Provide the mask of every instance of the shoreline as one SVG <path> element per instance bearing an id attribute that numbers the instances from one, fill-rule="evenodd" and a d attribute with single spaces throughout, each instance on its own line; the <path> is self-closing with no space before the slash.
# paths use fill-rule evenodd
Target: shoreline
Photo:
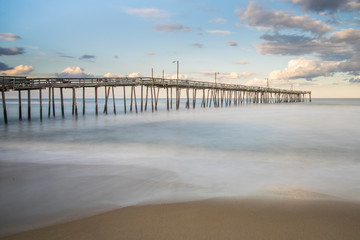
<path id="1" fill-rule="evenodd" d="M 41 228 L 1 237 L 0 240 L 40 239 L 154 239 L 282 239 L 360 239 L 360 203 L 335 200 L 314 200 L 275 198 L 256 198 L 252 199 L 234 198 L 217 198 L 213 199 L 184 202 L 131 206 L 122 208 L 80 219 Z"/>

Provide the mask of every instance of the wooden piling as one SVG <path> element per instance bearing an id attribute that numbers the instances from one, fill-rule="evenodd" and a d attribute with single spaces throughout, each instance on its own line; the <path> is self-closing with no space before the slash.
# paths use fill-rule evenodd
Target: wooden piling
<path id="1" fill-rule="evenodd" d="M 151 98 L 151 99 L 152 112 L 154 112 L 154 108 L 153 97 L 153 92 L 152 88 L 154 87 L 150 86 Z"/>
<path id="2" fill-rule="evenodd" d="M 53 117 L 55 117 L 55 98 L 54 91 L 54 87 L 52 87 L 52 103 L 53 113 Z"/>
<path id="3" fill-rule="evenodd" d="M 125 86 L 123 86 L 123 94 L 124 92 L 123 96 L 124 94 L 123 100 L 124 98 L 124 112 L 126 115 L 126 93 Z"/>
<path id="4" fill-rule="evenodd" d="M 63 92 L 63 88 L 60 88 L 60 92 L 61 104 L 61 110 L 62 118 L 66 117 L 65 116 L 64 109 L 64 103 Z"/>
<path id="5" fill-rule="evenodd" d="M 27 93 L 28 97 L 28 119 L 30 122 L 31 118 L 31 92 L 32 91 L 28 90 L 28 95 Z"/>
<path id="6" fill-rule="evenodd" d="M 83 115 L 85 115 L 85 87 L 83 87 Z"/>
<path id="7" fill-rule="evenodd" d="M 158 86 L 157 91 L 157 92 L 155 104 L 155 109 L 157 112 L 157 108 L 159 96 L 159 92 L 160 88 Z"/>
<path id="8" fill-rule="evenodd" d="M 7 111 L 6 105 L 5 92 L 6 91 L 2 90 L 2 101 L 3 109 L 4 123 L 7 124 L 8 124 Z"/>
<path id="9" fill-rule="evenodd" d="M 176 103 L 176 110 L 179 110 L 180 106 L 181 93 L 181 89 L 177 87 L 177 91 L 176 89 L 177 93 L 177 97 L 176 95 L 177 98 Z"/>
<path id="10" fill-rule="evenodd" d="M 77 103 L 76 98 L 76 91 L 75 87 L 72 88 L 73 92 L 73 116 L 75 113 L 76 118 L 78 115 Z"/>
<path id="11" fill-rule="evenodd" d="M 50 119 L 51 111 L 51 87 L 49 87 L 48 92 L 48 116 Z"/>
<path id="12" fill-rule="evenodd" d="M 141 112 L 143 112 L 143 84 L 141 84 Z"/>
<path id="13" fill-rule="evenodd" d="M 205 107 L 205 88 L 203 88 L 202 102 L 201 105 L 204 109 Z"/>
<path id="14" fill-rule="evenodd" d="M 171 110 L 172 108 L 173 103 L 172 105 L 173 100 L 172 89 L 172 88 L 171 86 L 170 91 L 170 95 L 171 93 L 170 98 L 171 100 L 170 105 Z"/>
<path id="15" fill-rule="evenodd" d="M 105 102 L 104 109 L 103 113 L 108 114 L 108 107 L 107 109 L 109 94 L 110 96 L 110 87 L 107 88 L 105 85 Z"/>
<path id="16" fill-rule="evenodd" d="M 19 120 L 22 120 L 22 103 L 21 94 L 21 90 L 19 90 L 18 93 L 19 108 Z"/>
<path id="17" fill-rule="evenodd" d="M 114 86 L 112 86 L 112 90 L 113 102 L 113 111 L 116 116 L 116 110 L 115 99 Z"/>
<path id="18" fill-rule="evenodd" d="M 42 89 L 39 89 L 39 98 L 40 112 L 40 121 L 42 121 L 43 116 L 42 101 Z"/>
<path id="19" fill-rule="evenodd" d="M 133 87 L 135 86 L 131 86 L 131 91 L 130 89 L 131 94 L 130 101 L 130 112 L 132 112 L 133 98 Z"/>
<path id="20" fill-rule="evenodd" d="M 98 90 L 97 92 L 98 88 L 99 87 L 95 87 L 95 114 L 98 115 Z"/>
<path id="21" fill-rule="evenodd" d="M 134 101 L 136 113 L 138 113 L 137 102 L 136 95 L 135 86 L 133 86 L 134 97 Z"/>
<path id="22" fill-rule="evenodd" d="M 166 87 L 167 97 L 167 111 L 169 111 L 169 91 L 168 87 Z"/>
<path id="23" fill-rule="evenodd" d="M 186 91 L 186 99 L 187 97 L 186 102 L 186 108 L 189 109 L 189 89 L 187 86 Z"/>

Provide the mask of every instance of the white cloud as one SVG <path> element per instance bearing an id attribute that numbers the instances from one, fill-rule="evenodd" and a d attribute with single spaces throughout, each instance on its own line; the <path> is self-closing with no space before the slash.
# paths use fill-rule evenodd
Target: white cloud
<path id="1" fill-rule="evenodd" d="M 120 74 L 114 74 L 109 72 L 103 75 L 105 76 L 103 77 L 108 78 L 119 78 L 123 76 Z"/>
<path id="2" fill-rule="evenodd" d="M 222 35 L 227 35 L 231 34 L 231 32 L 226 30 L 207 30 L 208 33 Z"/>
<path id="3" fill-rule="evenodd" d="M 267 80 L 265 79 L 254 78 L 254 79 L 249 80 L 243 85 L 250 86 L 257 86 L 262 87 L 267 86 Z"/>
<path id="4" fill-rule="evenodd" d="M 125 11 L 130 14 L 132 15 L 139 16 L 145 18 L 164 18 L 169 16 L 168 12 L 164 10 L 155 8 L 126 8 Z"/>
<path id="5" fill-rule="evenodd" d="M 3 39 L 9 41 L 13 41 L 21 39 L 21 37 L 15 34 L 11 33 L 0 33 L 0 39 Z"/>
<path id="6" fill-rule="evenodd" d="M 221 18 L 220 17 L 218 18 L 213 19 L 209 22 L 213 22 L 223 24 L 227 22 L 227 19 Z"/>
<path id="7" fill-rule="evenodd" d="M 138 72 L 134 72 L 127 75 L 129 76 L 126 77 L 133 78 L 140 77 L 140 73 Z"/>
<path id="8" fill-rule="evenodd" d="M 155 30 L 161 32 L 172 32 L 176 31 L 185 32 L 191 31 L 191 29 L 192 28 L 188 27 L 178 24 L 165 24 L 163 25 L 158 25 L 154 27 Z"/>
<path id="9" fill-rule="evenodd" d="M 83 78 L 94 77 L 94 75 L 95 74 L 91 73 L 84 72 L 84 69 L 79 67 L 66 67 L 62 72 L 54 74 L 58 77 L 65 78 Z"/>
<path id="10" fill-rule="evenodd" d="M 235 73 L 237 72 L 233 72 L 229 73 L 223 73 L 219 76 L 222 78 L 231 79 L 236 79 L 249 77 L 253 75 L 253 74 L 249 72 Z"/>
<path id="11" fill-rule="evenodd" d="M 227 41 L 227 44 L 230 46 L 238 46 L 238 44 L 236 42 L 232 41 Z"/>
<path id="12" fill-rule="evenodd" d="M 31 72 L 35 69 L 34 68 L 33 66 L 23 65 L 19 65 L 11 69 L 3 71 L 0 71 L 0 75 L 16 76 L 29 74 Z"/>
<path id="13" fill-rule="evenodd" d="M 338 71 L 339 69 L 340 62 L 332 61 L 318 61 L 302 58 L 297 59 L 293 59 L 288 62 L 288 67 L 283 70 L 276 70 L 271 72 L 268 76 L 270 80 L 284 79 L 285 80 L 294 79 L 298 79 L 303 78 L 309 80 L 316 77 L 323 76 L 329 76 Z"/>

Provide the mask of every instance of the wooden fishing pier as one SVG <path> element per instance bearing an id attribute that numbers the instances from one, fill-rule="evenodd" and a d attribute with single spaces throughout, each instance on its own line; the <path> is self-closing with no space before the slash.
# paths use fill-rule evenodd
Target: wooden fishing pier
<path id="1" fill-rule="evenodd" d="M 48 94 L 48 117 L 55 116 L 55 91 L 60 91 L 61 116 L 65 117 L 63 89 L 72 89 L 72 115 L 78 116 L 76 89 L 82 89 L 82 114 L 85 114 L 85 109 L 86 89 L 92 89 L 95 94 L 95 115 L 99 114 L 98 94 L 99 88 L 104 88 L 105 92 L 105 99 L 103 113 L 108 114 L 108 102 L 112 97 L 113 105 L 113 111 L 116 115 L 115 94 L 114 89 L 118 87 L 123 88 L 123 109 L 124 113 L 131 112 L 139 112 L 148 111 L 151 104 L 151 111 L 157 111 L 160 90 L 165 91 L 166 95 L 166 107 L 169 112 L 173 107 L 173 102 L 176 110 L 180 109 L 181 91 L 185 90 L 185 108 L 189 109 L 191 104 L 195 109 L 197 100 L 201 102 L 200 106 L 203 108 L 216 107 L 227 107 L 232 105 L 271 103 L 296 102 L 311 101 L 311 91 L 300 91 L 288 90 L 265 87 L 260 87 L 206 82 L 198 81 L 157 78 L 150 77 L 122 78 L 39 78 L 7 76 L 0 76 L 0 87 L 2 99 L 4 122 L 8 123 L 6 104 L 6 92 L 13 91 L 18 91 L 19 120 L 22 120 L 22 93 L 27 91 L 27 119 L 31 121 L 31 91 L 38 91 L 40 107 L 40 121 L 43 117 L 43 94 Z M 130 88 L 130 100 L 127 105 L 126 91 L 126 87 Z M 140 87 L 140 96 L 136 96 L 136 89 Z M 201 98 L 196 98 L 198 93 Z"/>

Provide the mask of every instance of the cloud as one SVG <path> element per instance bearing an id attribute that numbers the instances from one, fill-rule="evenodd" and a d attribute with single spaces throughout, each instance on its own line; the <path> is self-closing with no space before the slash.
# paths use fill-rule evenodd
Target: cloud
<path id="1" fill-rule="evenodd" d="M 83 60 L 91 60 L 97 58 L 93 55 L 90 55 L 86 54 L 82 56 L 78 59 Z"/>
<path id="2" fill-rule="evenodd" d="M 287 55 L 299 56 L 302 55 L 315 53 L 322 59 L 336 61 L 346 60 L 352 57 L 356 52 L 360 51 L 360 30 L 350 29 L 345 29 L 332 33 L 329 37 L 317 38 L 300 35 L 284 35 L 276 33 L 272 35 L 266 34 L 260 37 L 266 41 L 258 45 L 259 52 L 262 54 Z"/>
<path id="3" fill-rule="evenodd" d="M 266 9 L 258 3 L 253 1 L 249 4 L 248 8 L 244 10 L 238 9 L 235 11 L 240 18 L 241 23 L 243 23 L 247 20 L 249 26 L 258 27 L 256 28 L 271 30 L 296 29 L 301 30 L 305 32 L 310 32 L 314 34 L 321 35 L 334 29 L 334 28 L 319 21 L 311 18 L 307 15 L 300 16 L 296 16 L 292 15 L 292 12 L 286 12 Z"/>
<path id="4" fill-rule="evenodd" d="M 293 59 L 288 62 L 288 66 L 283 70 L 276 70 L 271 72 L 268 76 L 270 80 L 283 79 L 283 80 L 300 79 L 305 79 L 310 81 L 314 78 L 322 76 L 331 76 L 335 73 L 345 73 L 350 74 L 355 76 L 360 74 L 360 52 L 358 52 L 349 59 L 345 61 L 320 61 L 308 59 L 303 58 Z"/>
<path id="5" fill-rule="evenodd" d="M 232 41 L 227 41 L 227 44 L 230 46 L 238 46 L 238 44 L 236 42 Z"/>
<path id="6" fill-rule="evenodd" d="M 61 55 L 58 57 L 69 58 L 75 58 L 73 56 L 67 55 Z"/>
<path id="7" fill-rule="evenodd" d="M 129 14 L 145 18 L 164 18 L 169 16 L 169 13 L 166 11 L 161 9 L 153 8 L 126 8 L 125 11 L 126 12 Z"/>
<path id="8" fill-rule="evenodd" d="M 20 47 L 21 48 L 17 47 L 0 47 L 0 56 L 4 55 L 8 56 L 15 55 L 23 54 L 24 52 L 24 48 Z"/>
<path id="9" fill-rule="evenodd" d="M 105 76 L 103 77 L 108 78 L 120 78 L 123 76 L 120 74 L 114 74 L 109 72 L 103 75 Z"/>
<path id="10" fill-rule="evenodd" d="M 5 64 L 1 62 L 0 63 L 0 71 L 8 70 L 13 69 L 9 67 Z"/>
<path id="11" fill-rule="evenodd" d="M 186 27 L 182 25 L 178 24 L 166 24 L 162 25 L 158 25 L 154 27 L 155 30 L 159 32 L 172 32 L 176 31 L 185 32 L 191 31 L 191 29 L 190 27 Z"/>
<path id="12" fill-rule="evenodd" d="M 222 35 L 227 35 L 231 34 L 231 32 L 226 30 L 207 30 L 208 33 Z"/>
<path id="13" fill-rule="evenodd" d="M 35 69 L 34 68 L 33 66 L 23 65 L 19 65 L 15 67 L 4 71 L 0 71 L 0 75 L 16 76 L 29 74 L 31 72 Z"/>
<path id="14" fill-rule="evenodd" d="M 267 86 L 267 80 L 265 79 L 254 78 L 254 79 L 249 80 L 243 85 L 250 86 Z"/>
<path id="15" fill-rule="evenodd" d="M 287 68 L 283 70 L 276 70 L 271 72 L 268 77 L 271 80 L 285 79 L 286 80 L 303 78 L 311 81 L 313 78 L 321 76 L 330 76 L 334 73 L 338 71 L 340 63 L 333 61 L 319 61 L 302 58 L 297 59 L 289 60 Z"/>
<path id="16" fill-rule="evenodd" d="M 283 0 L 289 2 L 290 2 L 296 5 L 300 5 L 303 11 L 304 10 L 308 10 L 318 12 L 331 12 L 331 13 L 339 11 L 345 11 L 349 9 L 353 9 L 360 8 L 360 2 L 358 1 L 342 0 L 315 0 L 317 1 L 311 0 Z"/>
<path id="17" fill-rule="evenodd" d="M 194 48 L 202 48 L 203 46 L 203 44 L 196 43 L 192 45 Z"/>
<path id="18" fill-rule="evenodd" d="M 355 76 L 357 77 L 350 78 L 348 81 L 351 83 L 360 83 L 360 76 Z"/>
<path id="19" fill-rule="evenodd" d="M 65 78 L 83 78 L 94 77 L 94 75 L 95 74 L 91 73 L 84 72 L 84 69 L 79 67 L 66 67 L 62 72 L 58 73 L 55 74 L 56 77 Z"/>
<path id="20" fill-rule="evenodd" d="M 156 55 L 156 53 L 152 52 L 148 52 L 147 55 L 150 56 Z"/>
<path id="21" fill-rule="evenodd" d="M 49 59 L 49 62 L 62 62 L 60 60 L 56 59 Z"/>
<path id="22" fill-rule="evenodd" d="M 354 54 L 350 59 L 344 62 L 339 63 L 340 71 L 345 72 L 354 72 L 352 73 L 360 72 L 360 52 L 359 52 L 355 54 Z"/>
<path id="23" fill-rule="evenodd" d="M 234 62 L 234 64 L 243 65 L 248 64 L 248 62 L 246 61 L 236 61 L 238 62 Z"/>
<path id="24" fill-rule="evenodd" d="M 209 22 L 213 22 L 223 24 L 227 22 L 227 19 L 221 18 L 217 18 L 213 19 Z"/>
<path id="25" fill-rule="evenodd" d="M 140 73 L 138 72 L 134 72 L 127 75 L 129 76 L 126 77 L 133 78 L 140 77 Z"/>
<path id="26" fill-rule="evenodd" d="M 0 33 L 0 39 L 3 39 L 7 41 L 13 41 L 21 39 L 21 37 L 15 34 L 11 33 Z"/>

